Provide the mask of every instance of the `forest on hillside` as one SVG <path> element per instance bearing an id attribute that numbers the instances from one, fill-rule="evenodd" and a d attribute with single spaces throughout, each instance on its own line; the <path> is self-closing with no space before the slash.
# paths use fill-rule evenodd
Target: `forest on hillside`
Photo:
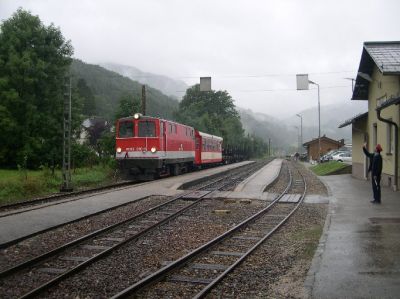
<path id="1" fill-rule="evenodd" d="M 65 99 L 70 97 L 72 101 L 72 159 L 75 166 L 82 165 L 113 157 L 115 137 L 112 126 L 117 118 L 133 115 L 141 109 L 140 101 L 142 90 L 142 85 L 126 77 L 98 66 L 85 63 L 72 58 L 73 52 L 72 42 L 65 40 L 59 28 L 44 25 L 39 17 L 19 8 L 9 19 L 2 22 L 0 26 L 0 85 L 1 89 L 0 114 L 0 167 L 37 169 L 44 166 L 54 169 L 60 166 L 62 159 L 64 104 Z M 253 135 L 245 134 L 238 113 L 231 97 L 226 91 L 216 91 L 201 93 L 198 85 L 188 89 L 181 102 L 162 93 L 158 90 L 150 87 L 146 87 L 146 114 L 179 121 L 211 134 L 223 136 L 225 144 L 245 148 L 254 156 L 258 156 L 267 151 L 265 142 Z M 86 128 L 89 138 L 83 143 L 79 140 L 81 133 Z M 90 120 L 93 126 L 84 128 L 82 124 L 85 119 Z"/>

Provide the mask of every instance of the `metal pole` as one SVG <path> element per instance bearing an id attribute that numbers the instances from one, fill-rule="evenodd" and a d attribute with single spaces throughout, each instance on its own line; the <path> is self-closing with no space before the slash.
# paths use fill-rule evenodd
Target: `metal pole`
<path id="1" fill-rule="evenodd" d="M 318 155 L 317 160 L 319 164 L 320 161 L 321 146 L 320 141 L 320 107 L 320 89 L 319 84 L 316 83 L 310 80 L 309 79 L 309 83 L 312 84 L 317 85 L 318 97 Z"/>
<path id="2" fill-rule="evenodd" d="M 320 161 L 321 148 L 320 137 L 321 133 L 320 126 L 320 89 L 319 84 L 316 84 L 318 89 L 318 124 L 319 128 L 318 139 L 318 164 Z"/>
<path id="3" fill-rule="evenodd" d="M 144 85 L 142 85 L 142 115 L 146 115 L 146 86 Z"/>
<path id="4" fill-rule="evenodd" d="M 71 75 L 69 78 L 69 111 L 68 122 L 69 126 L 68 143 L 68 188 L 71 189 L 72 189 L 71 184 L 71 141 L 72 121 L 72 88 Z"/>
<path id="5" fill-rule="evenodd" d="M 269 142 L 268 151 L 268 155 L 271 156 L 271 147 L 270 142 L 271 144 L 271 140 L 269 137 Z"/>
<path id="6" fill-rule="evenodd" d="M 303 137 L 302 122 L 302 116 L 300 114 L 296 114 L 299 118 L 300 116 L 301 121 L 300 134 L 300 150 L 299 154 L 302 154 L 303 150 Z"/>
<path id="7" fill-rule="evenodd" d="M 73 191 L 71 180 L 71 132 L 72 128 L 71 124 L 72 116 L 72 90 L 71 77 L 65 79 L 64 86 L 64 99 L 63 122 L 63 153 L 62 172 L 63 182 L 61 188 L 61 192 L 69 192 Z"/>
<path id="8" fill-rule="evenodd" d="M 299 133 L 299 129 L 301 129 L 297 126 L 293 126 L 296 128 L 297 134 L 296 133 L 297 137 L 297 152 L 299 152 L 299 136 L 300 138 Z"/>

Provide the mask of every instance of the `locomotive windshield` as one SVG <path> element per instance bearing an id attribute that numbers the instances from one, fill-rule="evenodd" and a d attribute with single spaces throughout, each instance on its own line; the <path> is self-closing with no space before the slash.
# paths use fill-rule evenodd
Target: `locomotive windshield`
<path id="1" fill-rule="evenodd" d="M 152 121 L 140 121 L 138 125 L 138 136 L 141 137 L 156 137 L 155 123 Z"/>
<path id="2" fill-rule="evenodd" d="M 134 137 L 134 123 L 131 121 L 124 121 L 119 123 L 119 132 L 118 136 L 122 138 Z"/>

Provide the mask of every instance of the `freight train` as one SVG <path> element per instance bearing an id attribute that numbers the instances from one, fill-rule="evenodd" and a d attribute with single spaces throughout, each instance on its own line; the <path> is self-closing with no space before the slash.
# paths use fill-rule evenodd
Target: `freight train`
<path id="1" fill-rule="evenodd" d="M 198 131 L 192 127 L 168 120 L 154 117 L 146 116 L 137 113 L 132 117 L 121 118 L 117 121 L 116 128 L 116 158 L 120 170 L 124 177 L 135 178 L 141 180 L 149 180 L 170 175 L 178 175 L 183 172 L 223 163 L 222 152 L 222 146 L 223 138 Z"/>

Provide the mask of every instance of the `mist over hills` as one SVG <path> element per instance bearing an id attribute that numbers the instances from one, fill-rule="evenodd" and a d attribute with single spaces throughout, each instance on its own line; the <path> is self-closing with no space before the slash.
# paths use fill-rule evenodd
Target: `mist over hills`
<path id="1" fill-rule="evenodd" d="M 130 66 L 123 65 L 114 63 L 103 63 L 99 64 L 106 69 L 117 73 L 130 79 L 157 89 L 166 95 L 175 97 L 175 98 L 179 99 L 183 96 L 185 92 L 188 87 L 183 81 L 174 79 L 164 76 L 142 71 L 137 68 Z"/>
<path id="2" fill-rule="evenodd" d="M 243 126 L 247 133 L 256 135 L 267 141 L 270 137 L 272 146 L 287 149 L 285 150 L 295 149 L 300 141 L 300 117 L 294 115 L 288 118 L 283 119 L 279 119 L 275 117 L 260 113 L 255 113 L 248 109 L 238 108 L 241 118 Z M 367 103 L 348 100 L 348 101 L 330 105 L 321 106 L 321 136 L 325 135 L 330 138 L 337 140 L 344 138 L 346 143 L 351 143 L 351 126 L 339 129 L 338 126 L 346 120 L 351 118 L 360 113 L 367 111 Z M 298 114 L 302 116 L 303 122 L 303 143 L 318 137 L 318 108 L 313 108 L 301 111 Z"/>
<path id="3" fill-rule="evenodd" d="M 139 82 L 151 86 L 150 94 L 153 94 L 157 100 L 151 100 L 152 104 L 149 113 L 151 115 L 151 110 L 158 115 L 167 118 L 172 118 L 172 111 L 177 108 L 177 102 L 171 100 L 166 94 L 181 97 L 184 93 L 177 93 L 177 91 L 185 91 L 188 87 L 184 82 L 163 76 L 141 71 L 134 67 L 110 63 L 103 63 L 103 67 L 84 64 L 86 68 L 90 67 L 95 68 L 97 72 L 110 76 L 108 72 L 112 71 L 124 77 L 117 80 L 121 80 L 122 89 L 126 91 L 130 90 L 140 96 Z M 270 138 L 273 147 L 291 151 L 295 150 L 300 142 L 300 118 L 295 114 L 290 117 L 282 119 L 258 112 L 254 112 L 249 109 L 237 107 L 240 115 L 243 127 L 247 134 L 257 136 L 268 142 Z M 338 140 L 344 138 L 346 143 L 351 143 L 351 126 L 339 129 L 338 125 L 346 120 L 351 118 L 360 113 L 367 111 L 367 103 L 356 101 L 347 100 L 336 104 L 321 106 L 321 136 L 325 135 L 330 138 Z M 303 123 L 303 143 L 318 137 L 318 109 L 317 107 L 297 112 L 302 115 Z M 105 86 L 102 84 L 97 84 L 91 80 L 88 76 L 83 76 L 89 83 L 93 87 Z M 75 69 L 79 63 L 75 61 Z M 115 91 L 119 90 L 120 85 Z"/>
<path id="4" fill-rule="evenodd" d="M 76 80 L 83 79 L 91 90 L 95 98 L 96 112 L 94 115 L 112 119 L 122 97 L 128 95 L 139 99 L 141 98 L 142 88 L 141 84 L 117 73 L 106 69 L 100 66 L 86 63 L 74 58 L 71 68 L 71 74 Z M 174 111 L 178 108 L 179 102 L 173 97 L 168 96 L 161 92 L 157 89 L 152 87 L 147 87 L 147 113 L 150 115 L 172 119 Z"/>

